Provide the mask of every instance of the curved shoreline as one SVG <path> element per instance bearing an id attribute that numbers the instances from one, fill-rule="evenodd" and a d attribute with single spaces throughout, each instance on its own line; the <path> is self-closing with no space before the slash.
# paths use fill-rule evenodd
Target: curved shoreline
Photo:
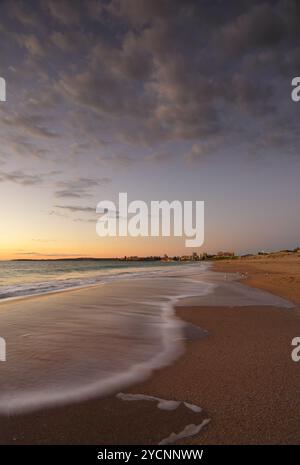
<path id="1" fill-rule="evenodd" d="M 184 353 L 172 364 L 154 372 L 147 380 L 136 383 L 124 391 L 128 394 L 150 396 L 164 399 L 183 400 L 191 404 L 200 405 L 204 410 L 204 418 L 211 418 L 211 422 L 198 434 L 175 442 L 182 444 L 283 444 L 300 443 L 299 423 L 300 419 L 300 400 L 297 392 L 300 381 L 300 369 L 290 358 L 290 338 L 300 326 L 300 317 L 298 308 L 288 310 L 269 306 L 232 307 L 196 306 L 190 307 L 176 306 L 176 317 L 196 326 L 208 329 L 210 335 L 202 340 L 192 339 L 187 341 Z M 200 417 L 196 421 L 192 413 L 179 408 L 172 412 L 163 412 L 150 402 L 139 401 L 132 403 L 120 402 L 114 394 L 103 398 L 97 398 L 16 415 L 10 418 L 0 416 L 2 430 L 0 442 L 10 444 L 156 444 L 165 437 L 180 438 L 171 434 L 179 434 L 186 425 L 203 421 Z"/>
<path id="2" fill-rule="evenodd" d="M 160 318 L 161 340 L 162 348 L 146 360 L 132 364 L 124 371 L 110 375 L 105 379 L 100 379 L 81 385 L 69 387 L 62 386 L 60 391 L 56 389 L 55 391 L 46 388 L 21 394 L 21 398 L 17 399 L 2 398 L 3 405 L 0 410 L 4 414 L 20 412 L 27 412 L 86 400 L 92 398 L 103 397 L 149 378 L 155 370 L 168 366 L 174 362 L 184 351 L 184 336 L 183 331 L 185 323 L 175 315 L 175 307 L 179 300 L 209 292 L 212 289 L 207 283 L 203 289 L 171 297 L 165 296 L 166 302 L 156 303 L 157 307 L 161 309 Z M 46 309 L 54 305 L 53 300 L 55 296 L 51 293 L 51 296 L 35 296 L 25 299 L 28 307 L 33 301 L 37 307 L 40 302 L 43 303 Z M 69 297 L 74 297 L 76 291 L 80 302 L 83 295 L 91 294 L 89 286 L 69 293 Z M 88 295 L 88 301 L 94 302 L 101 297 L 101 286 L 93 286 L 93 296 Z M 67 297 L 58 292 L 60 306 Z M 123 284 L 131 286 L 133 281 L 123 280 Z M 13 309 L 14 300 L 6 303 Z M 38 307 L 41 317 L 44 310 Z M 116 281 L 113 286 L 117 286 L 121 283 Z M 22 314 L 27 311 L 22 307 Z M 139 278 L 141 282 L 146 278 Z M 148 303 L 153 306 L 153 301 Z M 21 305 L 18 298 L 18 305 Z"/>

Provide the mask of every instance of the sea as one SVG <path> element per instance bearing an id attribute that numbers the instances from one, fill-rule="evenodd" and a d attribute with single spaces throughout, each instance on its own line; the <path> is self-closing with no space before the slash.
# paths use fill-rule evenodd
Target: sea
<path id="1" fill-rule="evenodd" d="M 195 296 L 204 296 L 214 291 L 214 285 L 205 278 L 209 264 L 202 262 L 188 263 L 178 262 L 98 260 L 0 261 L 0 335 L 6 346 L 6 361 L 0 361 L 0 414 L 10 414 L 112 394 L 137 381 L 145 379 L 156 369 L 172 363 L 184 351 L 186 323 L 176 317 L 174 309 L 180 299 Z"/>
<path id="2" fill-rule="evenodd" d="M 109 395 L 116 395 L 125 388 L 148 377 L 157 369 L 173 363 L 183 352 L 188 337 L 197 338 L 207 337 L 206 328 L 193 327 L 176 316 L 175 307 L 182 305 L 192 306 L 197 312 L 197 306 L 225 306 L 242 308 L 251 305 L 267 305 L 291 308 L 290 302 L 261 290 L 248 287 L 238 281 L 239 275 L 216 273 L 211 270 L 209 262 L 182 262 L 96 260 L 0 261 L 0 415 L 12 415 L 21 411 L 37 410 Z"/>

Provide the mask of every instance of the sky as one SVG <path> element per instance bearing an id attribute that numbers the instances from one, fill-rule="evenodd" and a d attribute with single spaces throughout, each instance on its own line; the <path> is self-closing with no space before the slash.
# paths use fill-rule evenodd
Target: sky
<path id="1" fill-rule="evenodd" d="M 0 2 L 0 76 L 6 80 L 7 102 L 0 102 L 0 259 L 75 257 L 79 256 L 112 257 L 127 255 L 190 254 L 193 250 L 186 248 L 184 238 L 101 238 L 96 233 L 96 204 L 103 199 L 117 202 L 119 192 L 127 192 L 129 200 L 201 200 L 205 202 L 205 242 L 196 252 L 234 251 L 238 253 L 293 248 L 299 245 L 300 220 L 299 209 L 300 132 L 298 127 L 300 104 L 291 100 L 291 79 L 300 75 L 300 4 L 295 0 L 266 1 L 90 0 L 84 2 L 75 0 L 7 1 Z"/>

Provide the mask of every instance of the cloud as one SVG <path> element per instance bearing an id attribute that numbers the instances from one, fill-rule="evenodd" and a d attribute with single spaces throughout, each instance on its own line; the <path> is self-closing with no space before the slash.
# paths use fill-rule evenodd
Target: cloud
<path id="1" fill-rule="evenodd" d="M 97 220 L 95 218 L 93 219 L 94 218 L 84 219 L 80 218 L 76 218 L 72 220 L 74 221 L 73 222 L 91 223 L 97 224 L 96 223 Z"/>
<path id="2" fill-rule="evenodd" d="M 160 152 L 155 152 L 146 157 L 146 161 L 150 162 L 151 163 L 158 163 L 167 162 L 171 160 L 174 156 L 171 152 L 167 151 L 158 151 Z"/>
<path id="3" fill-rule="evenodd" d="M 96 214 L 96 205 L 95 205 L 94 209 L 93 207 L 85 206 L 63 205 L 56 205 L 53 207 L 58 208 L 73 213 L 81 213 L 88 214 L 92 213 Z M 86 218 L 74 218 L 73 221 L 78 222 L 94 222 L 96 221 L 95 217 L 94 219 L 84 217 Z M 115 218 L 120 218 L 119 213 L 119 211 L 113 211 L 105 209 L 106 210 L 101 213 L 107 213 L 111 216 Z M 100 213 L 99 210 L 97 213 Z"/>
<path id="4" fill-rule="evenodd" d="M 66 210 L 73 213 L 73 212 L 90 213 L 92 213 L 90 212 L 96 213 L 96 205 L 95 208 L 91 207 L 85 207 L 69 205 L 55 205 L 55 208 L 58 208 Z"/>
<path id="5" fill-rule="evenodd" d="M 23 131 L 27 135 L 31 136 L 35 138 L 51 138 L 58 137 L 58 134 L 52 130 L 49 130 L 45 125 L 46 120 L 45 116 L 36 114 L 34 115 L 20 115 L 6 116 L 2 118 L 2 122 L 7 125 L 15 129 L 19 129 Z"/>
<path id="6" fill-rule="evenodd" d="M 61 173 L 60 171 L 54 170 L 47 173 L 29 174 L 25 173 L 20 170 L 16 170 L 8 172 L 2 171 L 0 169 L 0 182 L 4 182 L 8 181 L 25 186 L 30 186 L 41 185 L 46 183 L 52 178 Z"/>
<path id="7" fill-rule="evenodd" d="M 125 18 L 131 24 L 135 26 L 143 26 L 149 22 L 155 20 L 156 18 L 168 20 L 173 17 L 181 14 L 184 9 L 181 0 L 175 0 L 170 1 L 162 0 L 153 0 L 150 2 L 147 0 L 127 0 L 126 3 L 122 0 L 112 0 L 105 8 L 114 16 L 124 19 Z M 188 0 L 185 2 L 188 7 L 193 3 Z"/>
<path id="8" fill-rule="evenodd" d="M 28 3 L 20 0 L 16 0 L 11 3 L 9 12 L 12 18 L 19 20 L 18 21 L 22 24 L 26 26 L 32 27 L 36 29 L 41 29 L 41 19 L 37 10 L 37 7 L 33 8 L 28 7 Z"/>
<path id="9" fill-rule="evenodd" d="M 204 139 L 200 142 L 197 142 L 192 145 L 189 151 L 185 153 L 184 157 L 187 162 L 192 163 L 195 161 L 206 159 L 211 155 L 209 154 L 216 152 L 222 148 L 226 147 L 230 143 L 224 135 L 220 135 L 212 139 L 208 138 Z"/>
<path id="10" fill-rule="evenodd" d="M 42 184 L 43 180 L 44 180 L 42 175 L 31 175 L 25 174 L 21 171 L 17 170 L 10 172 L 9 173 L 0 171 L 0 182 L 10 181 L 11 182 L 25 186 L 31 186 L 38 185 Z"/>
<path id="11" fill-rule="evenodd" d="M 110 165 L 114 166 L 118 168 L 126 168 L 130 166 L 131 166 L 139 161 L 138 159 L 130 155 L 124 154 L 120 154 L 112 153 L 114 154 L 106 155 L 97 155 L 96 160 L 105 165 Z"/>
<path id="12" fill-rule="evenodd" d="M 103 115 L 113 117 L 119 133 L 129 143 L 142 141 L 149 143 L 154 140 L 162 142 L 170 140 L 191 139 L 204 136 L 213 137 L 222 130 L 222 116 L 219 109 L 222 102 L 226 101 L 227 112 L 234 106 L 242 106 L 244 112 L 251 112 L 254 107 L 254 99 L 258 108 L 262 87 L 265 102 L 272 91 L 266 82 L 254 85 L 252 79 L 244 79 L 239 63 L 232 62 L 234 73 L 229 76 L 219 75 L 219 67 L 224 61 L 221 53 L 216 48 L 216 38 L 212 27 L 205 37 L 200 26 L 205 23 L 201 20 L 202 8 L 195 2 L 187 2 L 185 6 L 179 2 L 151 2 L 131 1 L 126 3 L 126 10 L 122 2 L 113 1 L 106 7 L 113 20 L 127 19 L 130 25 L 134 24 L 136 29 L 127 31 L 118 45 L 110 41 L 95 43 L 88 56 L 87 68 L 76 73 L 63 73 L 59 82 L 59 87 L 64 96 L 75 103 Z M 262 30 L 259 38 L 254 35 L 254 23 L 261 13 L 267 13 L 269 7 L 257 7 L 242 15 L 238 16 L 224 26 L 218 36 L 224 46 L 231 48 L 233 31 L 239 34 L 242 25 L 247 25 L 246 42 L 250 49 L 256 45 L 272 44 L 272 37 L 274 45 L 280 42 L 281 33 L 275 34 L 277 29 L 281 31 L 281 22 L 274 13 L 268 20 L 267 29 L 264 36 Z M 207 45 L 191 47 L 191 43 L 203 43 L 204 38 Z M 272 105 L 264 105 L 264 111 L 273 111 Z"/>
<path id="13" fill-rule="evenodd" d="M 64 52 L 71 52 L 75 50 L 76 49 L 76 45 L 71 39 L 68 34 L 58 31 L 54 31 L 51 35 L 51 40 L 55 46 Z"/>
<path id="14" fill-rule="evenodd" d="M 7 133 L 2 140 L 5 142 L 6 150 L 11 150 L 14 155 L 33 158 L 36 159 L 45 159 L 45 157 L 51 153 L 50 150 L 31 141 L 28 141 L 26 137 L 13 134 L 9 135 Z"/>
<path id="15" fill-rule="evenodd" d="M 262 118 L 271 118 L 275 124 L 284 112 L 289 120 L 292 110 L 282 103 L 288 98 L 286 78 L 298 74 L 300 60 L 299 29 L 297 19 L 300 13 L 299 3 L 294 0 L 280 1 L 226 2 L 226 10 L 217 2 L 167 0 L 87 1 L 84 5 L 78 0 L 45 0 L 32 12 L 24 1 L 17 2 L 15 7 L 6 5 L 11 20 L 0 31 L 1 40 L 5 46 L 2 51 L 1 62 L 8 63 L 11 69 L 21 69 L 22 73 L 12 72 L 14 89 L 22 93 L 23 105 L 2 117 L 2 124 L 26 136 L 28 145 L 37 139 L 51 142 L 55 138 L 64 140 L 63 154 L 69 148 L 79 162 L 81 157 L 96 158 L 106 165 L 128 166 L 141 156 L 119 155 L 119 151 L 113 148 L 105 153 L 103 148 L 115 144 L 139 145 L 159 154 L 167 153 L 167 144 L 178 142 L 200 144 L 205 153 L 214 152 L 219 148 L 219 141 L 227 137 L 239 146 L 238 130 L 243 127 L 242 139 L 253 145 L 260 136 Z M 63 185 L 56 193 L 61 197 L 79 198 L 83 193 Z M 292 136 L 293 128 L 284 137 L 284 147 L 288 147 Z M 158 162 L 162 158 L 157 155 L 153 160 Z M 29 81 L 34 75 L 34 87 Z M 277 138 L 280 149 L 282 142 Z"/>
<path id="16" fill-rule="evenodd" d="M 259 5 L 255 5 L 247 12 L 240 15 L 224 26 L 221 30 L 219 37 L 219 45 L 230 54 L 242 54 L 254 48 L 273 47 L 278 45 L 283 38 L 286 31 L 284 22 L 280 15 L 276 13 L 270 4 L 263 3 Z"/>
<path id="17" fill-rule="evenodd" d="M 31 55 L 35 56 L 40 57 L 44 55 L 44 49 L 42 45 L 36 36 L 32 34 L 28 35 L 24 35 L 22 38 L 22 42 L 24 46 L 28 51 Z"/>
<path id="18" fill-rule="evenodd" d="M 49 0 L 44 4 L 54 19 L 58 20 L 60 22 L 64 25 L 78 25 L 82 16 L 80 6 L 81 2 L 74 0 L 70 1 L 66 0 Z"/>
<path id="19" fill-rule="evenodd" d="M 101 186 L 105 186 L 111 183 L 113 181 L 107 177 L 98 178 L 100 179 L 85 177 L 79 177 L 75 179 L 67 181 L 60 181 L 56 182 L 56 186 L 61 188 L 55 192 L 56 197 L 61 198 L 73 198 L 90 197 L 91 195 L 89 191 L 92 188 Z"/>

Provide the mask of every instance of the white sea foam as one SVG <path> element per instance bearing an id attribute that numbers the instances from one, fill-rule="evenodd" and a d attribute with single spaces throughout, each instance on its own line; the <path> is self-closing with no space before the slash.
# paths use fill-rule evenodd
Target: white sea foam
<path id="1" fill-rule="evenodd" d="M 184 405 L 188 409 L 195 413 L 199 413 L 203 410 L 200 406 L 183 401 L 179 401 L 169 400 L 164 399 L 154 396 L 142 394 L 135 394 L 125 393 L 119 392 L 116 396 L 118 399 L 131 402 L 136 401 L 148 401 L 157 403 L 157 408 L 163 410 L 172 411 L 177 409 L 180 405 Z M 179 440 L 198 434 L 204 426 L 205 426 L 209 423 L 210 419 L 204 419 L 201 423 L 196 425 L 192 424 L 186 425 L 182 431 L 178 433 L 173 432 L 166 438 L 160 441 L 158 445 L 163 445 L 172 444 Z"/>
<path id="2" fill-rule="evenodd" d="M 118 393 L 116 397 L 121 400 L 126 401 L 153 401 L 157 402 L 157 408 L 164 410 L 171 410 L 169 411 L 175 410 L 182 404 L 187 408 L 191 410 L 196 413 L 200 413 L 202 410 L 202 408 L 196 405 L 192 404 L 182 401 L 168 400 L 153 396 L 147 395 L 142 394 Z"/>
<path id="3" fill-rule="evenodd" d="M 159 442 L 159 445 L 164 445 L 173 444 L 177 441 L 181 439 L 184 439 L 198 434 L 210 421 L 210 419 L 204 419 L 201 423 L 197 425 L 193 424 L 190 424 L 186 426 L 185 427 L 181 432 L 177 433 L 172 433 L 166 438 Z"/>
<path id="4" fill-rule="evenodd" d="M 202 410 L 202 408 L 196 405 L 185 402 L 184 401 L 184 405 L 191 410 L 196 413 L 200 413 Z"/>

